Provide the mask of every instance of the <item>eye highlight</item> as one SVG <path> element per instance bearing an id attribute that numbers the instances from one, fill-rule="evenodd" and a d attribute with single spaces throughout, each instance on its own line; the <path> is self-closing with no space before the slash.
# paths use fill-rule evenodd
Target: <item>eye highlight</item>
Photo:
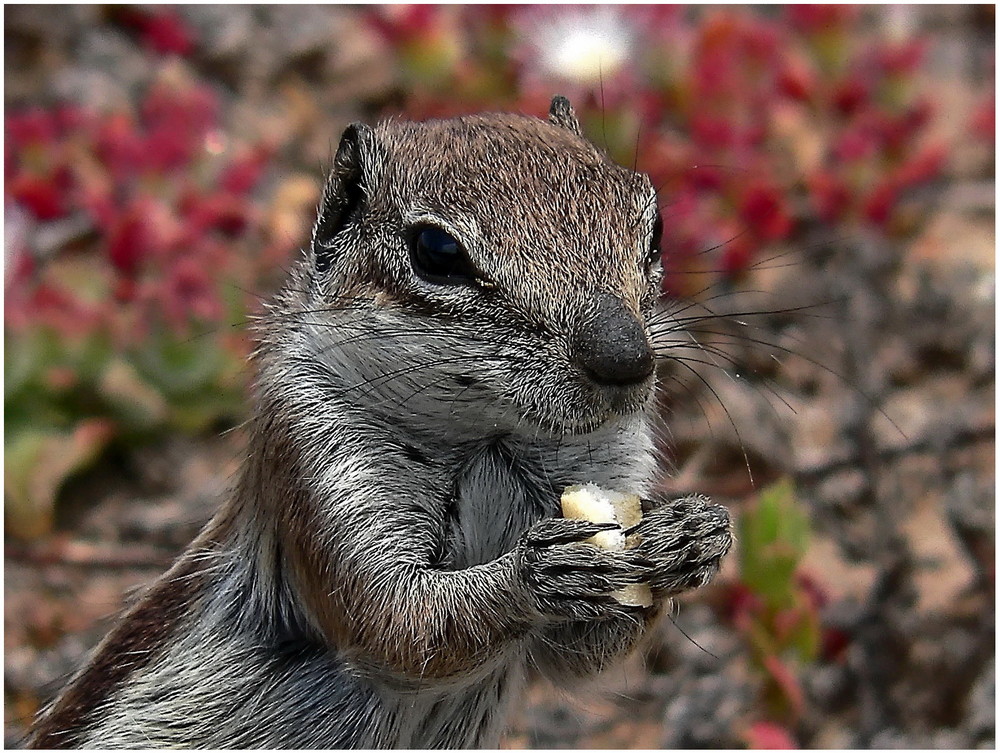
<path id="1" fill-rule="evenodd" d="M 647 271 L 661 261 L 662 251 L 662 244 L 663 224 L 662 215 L 658 212 L 654 222 L 645 264 Z"/>
<path id="2" fill-rule="evenodd" d="M 477 271 L 473 266 L 463 246 L 450 234 L 440 228 L 430 225 L 422 225 L 414 228 L 410 236 L 410 249 L 411 263 L 415 272 L 427 281 L 439 284 L 466 284 L 477 278 Z"/>

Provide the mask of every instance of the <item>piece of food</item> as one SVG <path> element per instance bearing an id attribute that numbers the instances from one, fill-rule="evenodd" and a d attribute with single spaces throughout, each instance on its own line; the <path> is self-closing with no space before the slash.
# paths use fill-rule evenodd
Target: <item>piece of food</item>
<path id="1" fill-rule="evenodd" d="M 598 533 L 584 542 L 612 551 L 621 551 L 634 545 L 633 537 L 626 537 L 622 529 L 630 528 L 642 520 L 641 504 L 638 496 L 604 489 L 593 483 L 567 487 L 561 498 L 562 511 L 565 518 L 586 520 L 597 523 L 616 523 L 620 528 Z M 611 596 L 624 605 L 648 607 L 652 605 L 652 594 L 647 584 L 634 584 L 613 592 Z"/>

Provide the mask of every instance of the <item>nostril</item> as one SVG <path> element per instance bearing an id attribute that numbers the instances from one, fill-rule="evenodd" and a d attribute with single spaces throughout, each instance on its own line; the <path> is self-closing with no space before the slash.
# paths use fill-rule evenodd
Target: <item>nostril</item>
<path id="1" fill-rule="evenodd" d="M 605 294 L 598 298 L 595 312 L 579 325 L 575 334 L 575 358 L 580 367 L 597 383 L 622 386 L 640 383 L 649 377 L 654 371 L 654 356 L 642 326 L 618 298 Z"/>

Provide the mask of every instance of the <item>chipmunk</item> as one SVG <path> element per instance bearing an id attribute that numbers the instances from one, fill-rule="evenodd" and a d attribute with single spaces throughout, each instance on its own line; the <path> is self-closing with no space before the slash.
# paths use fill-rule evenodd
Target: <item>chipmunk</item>
<path id="1" fill-rule="evenodd" d="M 310 247 L 257 325 L 255 403 L 245 464 L 231 497 L 177 563 L 127 613 L 34 727 L 29 741 L 33 747 L 372 748 L 496 747 L 510 707 L 533 671 L 559 684 L 596 674 L 629 652 L 672 595 L 707 583 L 732 541 L 727 511 L 704 498 L 650 499 L 655 473 L 652 436 L 655 360 L 648 325 L 659 291 L 660 220 L 655 192 L 647 177 L 617 165 L 586 139 L 567 99 L 555 97 L 547 121 L 521 115 L 488 114 L 433 121 L 350 125 L 343 134 L 322 199 Z M 594 483 L 644 497 L 637 547 L 614 552 L 581 542 L 610 526 L 560 517 L 560 492 L 576 483 Z M 652 587 L 651 608 L 623 605 L 609 593 L 638 581 Z"/>

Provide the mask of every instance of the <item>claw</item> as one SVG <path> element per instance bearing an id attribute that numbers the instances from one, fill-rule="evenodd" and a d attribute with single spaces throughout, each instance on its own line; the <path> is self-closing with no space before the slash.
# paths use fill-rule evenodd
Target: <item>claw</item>
<path id="1" fill-rule="evenodd" d="M 618 528 L 615 523 L 597 523 L 559 518 L 545 521 L 529 531 L 527 541 L 530 546 L 552 546 L 571 543 L 581 542 L 603 531 Z"/>

